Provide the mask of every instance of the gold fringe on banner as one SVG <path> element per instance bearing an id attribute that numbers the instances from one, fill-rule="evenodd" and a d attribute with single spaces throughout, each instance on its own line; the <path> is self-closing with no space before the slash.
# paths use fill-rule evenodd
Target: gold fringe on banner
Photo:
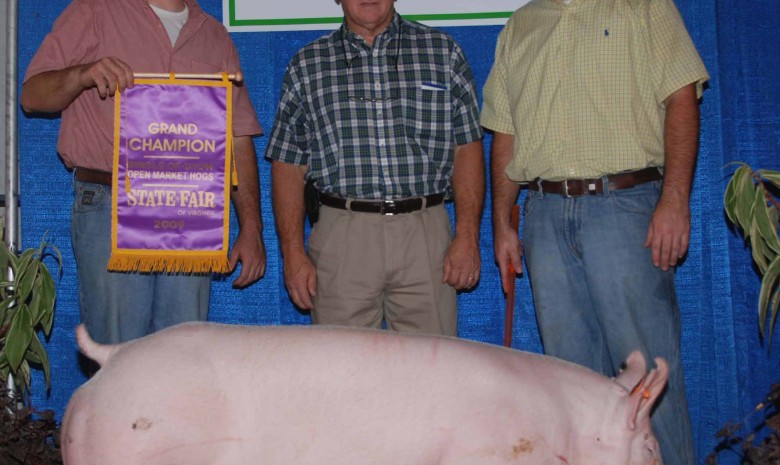
<path id="1" fill-rule="evenodd" d="M 222 252 L 211 257 L 206 257 L 201 254 L 194 256 L 176 256 L 168 252 L 164 255 L 150 256 L 146 250 L 142 255 L 126 251 L 119 251 L 111 255 L 108 265 L 108 269 L 122 271 L 153 272 L 182 273 L 227 273 L 231 271 L 229 262 Z"/>

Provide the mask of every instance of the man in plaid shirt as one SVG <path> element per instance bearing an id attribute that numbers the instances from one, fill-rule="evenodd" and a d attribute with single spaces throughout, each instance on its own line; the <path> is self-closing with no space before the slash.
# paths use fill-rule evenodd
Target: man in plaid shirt
<path id="1" fill-rule="evenodd" d="M 284 77 L 281 98 L 266 155 L 272 161 L 273 205 L 284 262 L 285 285 L 293 302 L 300 308 L 311 310 L 314 323 L 381 328 L 383 321 L 390 330 L 458 335 L 456 290 L 472 288 L 479 279 L 480 263 L 478 236 L 484 193 L 484 166 L 476 91 L 471 71 L 460 47 L 446 34 L 403 19 L 394 11 L 394 0 L 335 0 L 343 7 L 344 21 L 341 28 L 304 47 L 291 60 Z M 303 242 L 304 180 L 314 183 L 323 207 L 310 235 L 308 255 Z M 443 199 L 453 198 L 457 222 L 453 239 Z"/>

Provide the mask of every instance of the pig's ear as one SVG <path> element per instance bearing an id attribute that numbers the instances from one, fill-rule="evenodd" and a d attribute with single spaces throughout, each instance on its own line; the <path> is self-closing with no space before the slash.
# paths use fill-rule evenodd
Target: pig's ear
<path id="1" fill-rule="evenodd" d="M 635 430 L 637 423 L 644 421 L 650 417 L 651 411 L 653 406 L 662 393 L 668 380 L 669 373 L 667 364 L 663 358 L 655 358 L 657 368 L 651 371 L 644 382 L 634 388 L 629 397 L 630 412 L 629 421 L 629 430 Z"/>
<path id="2" fill-rule="evenodd" d="M 640 351 L 633 351 L 626 360 L 626 368 L 622 370 L 615 380 L 629 392 L 631 392 L 641 382 L 646 373 L 646 365 L 644 357 Z"/>

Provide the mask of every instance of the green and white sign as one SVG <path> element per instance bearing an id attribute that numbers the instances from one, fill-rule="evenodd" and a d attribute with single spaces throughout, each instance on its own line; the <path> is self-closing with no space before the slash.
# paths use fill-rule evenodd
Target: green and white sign
<path id="1" fill-rule="evenodd" d="M 308 30 L 328 30 L 338 28 L 342 21 L 342 8 L 332 0 L 289 0 L 285 1 L 271 0 L 223 0 L 223 16 L 225 25 L 230 32 Z M 395 4 L 397 11 L 407 19 L 424 23 L 433 26 L 491 25 L 503 25 L 513 12 L 530 0 L 403 0 Z"/>

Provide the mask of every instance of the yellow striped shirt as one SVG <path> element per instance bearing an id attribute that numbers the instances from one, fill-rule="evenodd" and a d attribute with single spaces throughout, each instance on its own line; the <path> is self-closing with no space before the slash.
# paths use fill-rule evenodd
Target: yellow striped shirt
<path id="1" fill-rule="evenodd" d="M 695 82 L 698 96 L 709 77 L 672 0 L 573 0 L 568 6 L 563 0 L 533 0 L 514 13 L 499 36 L 493 66 L 483 91 L 482 125 L 489 129 L 515 136 L 514 155 L 506 170 L 508 178 L 520 182 L 540 178 L 548 180 L 593 178 L 608 174 L 664 165 L 663 127 L 665 114 L 664 100 L 678 89 Z"/>

